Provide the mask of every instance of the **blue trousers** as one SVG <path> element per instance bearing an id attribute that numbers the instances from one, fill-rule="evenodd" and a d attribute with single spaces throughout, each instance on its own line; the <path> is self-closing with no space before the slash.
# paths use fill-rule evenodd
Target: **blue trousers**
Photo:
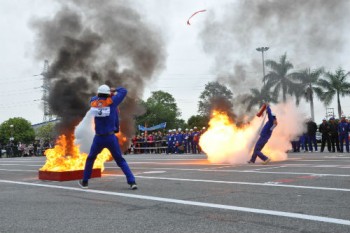
<path id="1" fill-rule="evenodd" d="M 192 152 L 193 154 L 197 154 L 197 151 L 199 154 L 198 147 L 198 142 L 197 141 L 193 141 L 192 144 Z"/>
<path id="2" fill-rule="evenodd" d="M 167 155 L 169 153 L 173 153 L 174 147 L 173 149 L 173 144 L 171 143 L 172 144 L 169 143 L 167 147 Z"/>
<path id="3" fill-rule="evenodd" d="M 349 152 L 349 140 L 347 132 L 346 134 L 339 134 L 340 150 L 340 152 L 343 152 L 344 148 L 343 145 L 344 147 L 344 139 L 345 141 L 346 151 Z"/>
<path id="4" fill-rule="evenodd" d="M 259 157 L 261 160 L 266 161 L 268 159 L 261 151 L 265 145 L 268 141 L 270 137 L 263 137 L 261 135 L 255 146 L 252 156 L 250 160 L 251 162 L 255 163 L 257 157 Z"/>
<path id="5" fill-rule="evenodd" d="M 316 138 L 316 135 L 307 135 L 307 140 L 309 148 L 309 151 L 313 151 L 313 144 L 315 148 L 315 152 L 316 151 L 318 150 Z"/>
<path id="6" fill-rule="evenodd" d="M 116 163 L 121 169 L 125 175 L 128 183 L 129 184 L 135 183 L 135 178 L 128 165 L 124 158 L 122 156 L 119 144 L 118 139 L 113 133 L 112 135 L 104 136 L 95 136 L 91 147 L 90 152 L 87 158 L 84 171 L 83 180 L 84 181 L 88 181 L 88 179 L 90 179 L 94 163 L 97 156 L 103 149 L 103 148 L 107 148 L 111 153 Z"/>

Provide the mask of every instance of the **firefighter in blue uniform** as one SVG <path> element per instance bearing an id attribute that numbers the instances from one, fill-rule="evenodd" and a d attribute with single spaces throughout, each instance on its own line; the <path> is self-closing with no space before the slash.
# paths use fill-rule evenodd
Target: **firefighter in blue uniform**
<path id="1" fill-rule="evenodd" d="M 167 150 L 166 154 L 172 153 L 173 143 L 172 138 L 173 140 L 172 134 L 172 130 L 169 130 L 167 136 Z"/>
<path id="2" fill-rule="evenodd" d="M 197 129 L 197 127 L 194 127 L 192 135 L 192 153 L 195 154 L 199 153 L 198 142 L 199 144 L 200 133 Z"/>
<path id="3" fill-rule="evenodd" d="M 185 132 L 183 136 L 184 136 L 184 153 L 189 153 L 189 131 L 186 127 Z"/>
<path id="4" fill-rule="evenodd" d="M 79 185 L 83 188 L 88 188 L 88 181 L 91 176 L 93 165 L 98 154 L 105 148 L 109 150 L 117 164 L 121 169 L 125 175 L 128 183 L 131 189 L 137 189 L 135 178 L 127 163 L 122 156 L 118 140 L 114 132 L 118 126 L 119 129 L 119 123 L 117 107 L 123 100 L 127 94 L 127 90 L 122 87 L 116 88 L 117 95 L 112 94 L 111 89 L 106 85 L 101 85 L 98 89 L 97 96 L 92 97 L 90 101 L 90 112 L 94 115 L 95 129 L 95 134 L 91 148 L 85 164 L 83 179 L 79 181 Z"/>
<path id="5" fill-rule="evenodd" d="M 183 150 L 179 149 L 182 148 L 183 142 L 183 131 L 182 133 L 181 128 L 180 128 L 176 131 L 175 138 L 176 142 L 175 147 L 175 153 L 180 154 L 178 153 L 183 153 Z"/>
<path id="6" fill-rule="evenodd" d="M 174 128 L 172 131 L 172 153 L 174 154 L 176 150 L 176 131 Z"/>
<path id="7" fill-rule="evenodd" d="M 342 115 L 340 123 L 338 125 L 339 140 L 340 144 L 340 152 L 343 152 L 344 150 L 343 144 L 345 139 L 345 141 L 346 151 L 349 152 L 349 124 L 346 120 L 344 115 L 343 117 Z"/>
<path id="8" fill-rule="evenodd" d="M 189 153 L 193 153 L 193 129 L 190 129 L 188 137 L 189 137 L 188 140 L 189 144 L 188 147 L 189 147 L 188 149 Z"/>
<path id="9" fill-rule="evenodd" d="M 270 160 L 267 156 L 264 155 L 261 151 L 265 145 L 268 141 L 272 134 L 273 130 L 277 125 L 277 121 L 276 116 L 272 113 L 269 105 L 267 105 L 266 111 L 268 115 L 268 120 L 265 124 L 260 134 L 260 137 L 257 142 L 250 160 L 249 159 L 248 163 L 255 163 L 256 158 L 259 157 L 262 161 L 263 159 L 263 164 L 267 164 Z"/>

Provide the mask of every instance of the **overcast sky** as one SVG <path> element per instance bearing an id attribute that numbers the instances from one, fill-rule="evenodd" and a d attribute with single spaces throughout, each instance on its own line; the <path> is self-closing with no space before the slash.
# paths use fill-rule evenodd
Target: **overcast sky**
<path id="1" fill-rule="evenodd" d="M 166 1 L 156 0 L 145 0 L 141 1 L 128 1 L 134 3 L 132 7 L 150 24 L 159 32 L 164 39 L 167 53 L 166 66 L 155 80 L 147 85 L 144 94 L 144 99 L 150 96 L 150 91 L 163 90 L 168 92 L 174 96 L 182 114 L 182 118 L 186 120 L 192 115 L 197 114 L 198 97 L 203 90 L 206 83 L 217 80 L 218 76 L 226 71 L 233 74 L 237 77 L 238 70 L 234 68 L 240 65 L 244 67 L 245 72 L 242 83 L 235 88 L 231 88 L 234 93 L 243 94 L 252 87 L 260 88 L 262 75 L 261 54 L 254 49 L 263 46 L 271 47 L 264 58 L 277 60 L 280 56 L 286 52 L 290 61 L 294 64 L 296 69 L 306 68 L 305 63 L 313 68 L 323 66 L 331 71 L 340 66 L 349 71 L 348 55 L 350 48 L 345 44 L 330 52 L 331 45 L 323 44 L 330 41 L 341 44 L 348 39 L 348 27 L 341 28 L 341 22 L 336 21 L 340 28 L 334 36 L 339 36 L 340 40 L 336 39 L 321 41 L 316 49 L 306 51 L 312 42 L 313 37 L 303 34 L 298 34 L 293 26 L 288 30 L 288 22 L 281 22 L 283 29 L 280 36 L 274 36 L 273 25 L 262 24 L 257 32 L 253 34 L 246 27 L 254 28 L 252 16 L 246 15 L 247 22 L 238 23 L 233 17 L 247 12 L 245 4 L 245 9 L 240 9 L 242 1 L 216 0 L 170 0 Z M 22 117 L 28 120 L 33 124 L 42 122 L 43 114 L 41 101 L 42 93 L 42 81 L 41 76 L 33 76 L 41 73 L 44 61 L 35 60 L 35 34 L 30 25 L 31 19 L 36 18 L 52 17 L 60 6 L 56 1 L 38 0 L 0 0 L 0 7 L 1 53 L 0 62 L 1 71 L 0 78 L 1 95 L 0 112 L 0 123 L 12 117 Z M 318 123 L 324 117 L 326 109 L 320 102 L 315 101 L 315 116 Z M 350 115 L 350 108 L 349 97 L 341 98 L 343 110 L 346 115 Z M 187 18 L 194 12 L 203 9 L 208 10 L 193 17 L 191 26 L 186 25 Z M 309 104 L 302 102 L 300 107 L 309 115 Z M 321 25 L 311 27 L 327 27 L 323 21 Z M 310 44 L 302 43 L 306 36 Z M 328 106 L 336 110 L 335 102 Z M 294 16 L 291 16 L 291 24 L 295 25 Z M 330 37 L 330 34 L 323 34 L 319 37 Z M 306 11 L 308 6 L 301 6 L 298 11 L 304 7 Z M 255 6 L 251 6 L 253 15 Z M 244 39 L 242 35 L 252 37 Z M 315 30 L 316 34 L 324 31 Z M 305 11 L 302 18 L 309 13 Z M 239 33 L 243 38 L 236 37 Z M 235 21 L 235 26 L 229 23 Z M 314 17 L 314 20 L 323 20 Z"/>

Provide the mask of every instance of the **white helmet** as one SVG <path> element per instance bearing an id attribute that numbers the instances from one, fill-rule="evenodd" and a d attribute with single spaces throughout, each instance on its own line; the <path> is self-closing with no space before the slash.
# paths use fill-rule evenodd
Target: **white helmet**
<path id="1" fill-rule="evenodd" d="M 110 88 L 109 86 L 104 84 L 104 85 L 99 86 L 97 92 L 99 94 L 110 94 Z"/>
<path id="2" fill-rule="evenodd" d="M 178 128 L 178 131 L 181 131 L 181 128 Z"/>

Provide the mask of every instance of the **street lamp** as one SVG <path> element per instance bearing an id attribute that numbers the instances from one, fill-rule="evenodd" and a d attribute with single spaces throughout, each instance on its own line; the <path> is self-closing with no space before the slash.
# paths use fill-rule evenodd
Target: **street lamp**
<path id="1" fill-rule="evenodd" d="M 13 141 L 14 140 L 13 133 L 13 129 L 14 125 L 10 124 L 12 125 L 10 125 L 11 133 L 10 141 Z"/>
<path id="2" fill-rule="evenodd" d="M 265 86 L 265 81 L 264 79 L 265 75 L 265 71 L 264 56 L 264 52 L 268 50 L 270 48 L 268 47 L 258 47 L 260 48 L 256 48 L 256 50 L 262 53 L 262 58 L 263 74 L 263 80 Z"/>
<path id="3" fill-rule="evenodd" d="M 11 124 L 10 127 L 11 131 L 10 144 L 10 152 L 12 157 L 14 156 L 13 145 L 14 147 L 13 143 L 14 139 L 13 134 L 13 129 L 14 125 Z"/>

